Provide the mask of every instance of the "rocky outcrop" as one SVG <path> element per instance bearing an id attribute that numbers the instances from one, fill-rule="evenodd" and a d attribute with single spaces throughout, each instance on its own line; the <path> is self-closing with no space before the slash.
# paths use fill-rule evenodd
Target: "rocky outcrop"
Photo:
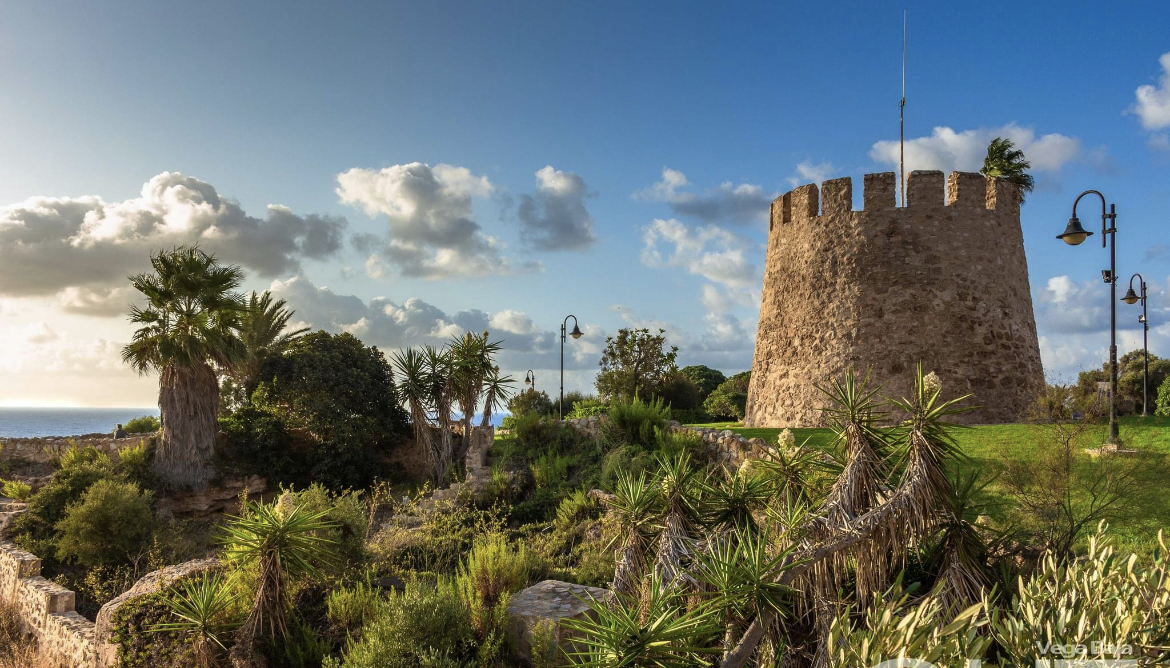
<path id="1" fill-rule="evenodd" d="M 572 635 L 560 623 L 568 619 L 578 619 L 590 613 L 589 601 L 605 601 L 610 595 L 609 590 L 553 580 L 545 580 L 523 590 L 513 596 L 508 605 L 508 634 L 511 645 L 522 659 L 531 660 L 533 651 L 547 651 L 548 648 L 533 647 L 534 638 L 539 641 L 543 632 L 548 634 L 548 640 L 554 640 L 561 647 L 567 647 Z"/>
<path id="2" fill-rule="evenodd" d="M 166 567 L 152 572 L 140 579 L 128 590 L 102 606 L 95 621 L 93 637 L 96 650 L 97 667 L 116 666 L 118 647 L 113 641 L 113 627 L 112 622 L 116 613 L 126 604 L 134 599 L 158 593 L 183 578 L 217 569 L 222 565 L 218 559 L 200 559 Z"/>
<path id="3" fill-rule="evenodd" d="M 249 497 L 261 495 L 268 489 L 267 479 L 257 475 L 252 475 L 241 478 L 228 478 L 217 483 L 213 483 L 202 489 L 171 492 L 158 498 L 156 506 L 159 515 L 188 514 L 204 516 L 216 513 L 224 513 L 237 514 L 240 509 L 240 496 L 246 493 Z"/>

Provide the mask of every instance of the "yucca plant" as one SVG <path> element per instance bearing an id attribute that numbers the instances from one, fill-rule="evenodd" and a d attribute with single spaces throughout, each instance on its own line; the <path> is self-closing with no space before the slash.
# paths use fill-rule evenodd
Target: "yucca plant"
<path id="1" fill-rule="evenodd" d="M 594 668 L 692 668 L 715 665 L 713 655 L 720 653 L 716 641 L 722 630 L 716 608 L 709 603 L 702 603 L 687 610 L 684 598 L 673 589 L 667 590 L 655 579 L 650 580 L 649 591 L 644 604 L 637 599 L 618 594 L 609 602 L 594 599 L 587 602 L 593 614 L 560 622 L 566 629 L 575 634 L 573 647 L 565 652 L 573 665 Z"/>
<path id="2" fill-rule="evenodd" d="M 758 529 L 755 513 L 763 510 L 774 496 L 775 487 L 772 481 L 746 463 L 730 475 L 715 478 L 715 482 L 701 482 L 702 502 L 702 518 L 706 526 L 715 530 L 736 529 L 746 529 L 754 531 Z"/>
<path id="3" fill-rule="evenodd" d="M 665 589 L 681 584 L 692 586 L 696 584 L 694 577 L 688 572 L 687 564 L 694 552 L 694 531 L 697 527 L 700 514 L 698 496 L 701 488 L 697 483 L 697 476 L 688 454 L 684 452 L 670 457 L 660 457 L 656 481 L 662 501 L 662 516 L 654 567 L 655 575 Z"/>
<path id="4" fill-rule="evenodd" d="M 661 497 L 658 487 L 648 482 L 645 472 L 640 472 L 635 476 L 626 471 L 619 471 L 614 493 L 609 502 L 619 521 L 621 544 L 618 549 L 614 578 L 610 587 L 617 595 L 634 598 L 638 595 L 646 569 L 645 551 L 655 531 L 654 521 L 661 507 Z"/>
<path id="5" fill-rule="evenodd" d="M 172 632 L 180 634 L 194 636 L 193 645 L 196 660 L 200 668 L 215 668 L 219 666 L 219 651 L 228 651 L 221 636 L 240 626 L 241 621 L 233 612 L 236 597 L 220 574 L 210 575 L 205 573 L 199 578 L 182 581 L 177 588 L 171 589 L 163 599 L 164 604 L 177 620 L 148 627 L 149 632 Z"/>
<path id="6" fill-rule="evenodd" d="M 274 504 L 247 502 L 240 516 L 230 516 L 219 539 L 224 548 L 224 559 L 240 568 L 256 567 L 257 575 L 255 593 L 251 610 L 240 631 L 237 643 L 232 652 L 233 663 L 251 665 L 255 660 L 257 642 L 262 637 L 273 643 L 288 633 L 287 614 L 289 602 L 289 588 L 295 579 L 320 577 L 320 567 L 334 563 L 337 559 L 337 545 L 326 533 L 338 526 L 325 518 L 330 509 L 310 512 L 297 505 L 289 509 Z"/>

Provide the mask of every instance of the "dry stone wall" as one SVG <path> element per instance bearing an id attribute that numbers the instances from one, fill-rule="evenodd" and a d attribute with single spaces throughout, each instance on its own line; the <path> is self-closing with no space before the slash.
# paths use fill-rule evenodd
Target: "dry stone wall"
<path id="1" fill-rule="evenodd" d="M 23 438 L 0 438 L 0 459 L 10 461 L 15 458 L 31 461 L 47 462 L 75 444 L 81 447 L 91 446 L 108 455 L 113 455 L 125 448 L 137 446 L 143 440 L 150 441 L 155 437 L 150 434 L 133 435 L 125 438 L 116 439 L 108 434 L 90 434 L 78 436 L 54 436 Z"/>
<path id="2" fill-rule="evenodd" d="M 955 171 L 945 183 L 941 171 L 915 171 L 908 176 L 908 206 L 895 207 L 896 176 L 891 172 L 864 176 L 864 210 L 852 211 L 852 180 L 844 178 L 824 182 L 819 192 L 816 185 L 804 185 L 776 199 L 772 205 L 763 290 L 745 424 L 754 427 L 818 427 L 823 398 L 816 385 L 824 385 L 850 368 L 872 373 L 871 383 L 884 385 L 886 396 L 908 396 L 917 362 L 939 374 L 947 397 L 970 393 L 979 409 L 955 417 L 967 423 L 997 423 L 1015 421 L 1044 387 L 1020 221 L 1018 193 L 1003 180 Z"/>
<path id="3" fill-rule="evenodd" d="M 684 426 L 674 420 L 667 424 L 669 431 L 676 434 L 698 436 L 703 440 L 708 457 L 712 460 L 729 467 L 738 467 L 746 460 L 763 456 L 770 446 L 761 438 L 748 439 L 730 430 L 722 430 Z M 565 424 L 592 438 L 601 438 L 603 430 L 604 417 L 590 417 L 586 418 L 565 420 Z"/>

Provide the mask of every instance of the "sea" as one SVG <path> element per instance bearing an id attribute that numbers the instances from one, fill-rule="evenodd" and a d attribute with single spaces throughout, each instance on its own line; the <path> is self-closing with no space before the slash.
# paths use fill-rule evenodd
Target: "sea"
<path id="1" fill-rule="evenodd" d="M 57 408 L 35 407 L 0 407 L 0 437 L 73 436 L 96 433 L 112 433 L 118 423 L 124 424 L 133 418 L 147 415 L 159 416 L 158 407 L 130 408 Z"/>

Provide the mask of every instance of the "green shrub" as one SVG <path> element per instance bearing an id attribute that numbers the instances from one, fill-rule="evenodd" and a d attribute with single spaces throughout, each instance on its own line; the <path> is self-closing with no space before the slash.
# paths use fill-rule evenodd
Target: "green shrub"
<path id="1" fill-rule="evenodd" d="M 61 469 L 67 469 L 86 464 L 110 465 L 109 456 L 92 446 L 81 446 L 72 439 L 68 439 L 69 446 L 57 456 L 57 463 Z"/>
<path id="2" fill-rule="evenodd" d="M 544 391 L 536 391 L 531 388 L 525 391 L 519 392 L 512 396 L 507 403 L 507 407 L 512 416 L 519 417 L 530 414 L 548 415 L 553 412 L 553 403 Z"/>
<path id="3" fill-rule="evenodd" d="M 294 616 L 287 635 L 283 637 L 278 644 L 280 657 L 284 660 L 279 664 L 288 668 L 319 668 L 334 649 L 333 643 L 327 638 L 321 636 L 315 628 L 299 616 Z"/>
<path id="4" fill-rule="evenodd" d="M 639 473 L 650 471 L 656 466 L 653 453 L 636 446 L 624 445 L 613 448 L 605 455 L 601 462 L 600 479 L 601 488 L 607 490 L 613 490 L 619 473 L 623 471 L 635 476 Z"/>
<path id="5" fill-rule="evenodd" d="M 15 542 L 24 549 L 44 558 L 51 558 L 55 550 L 55 526 L 64 518 L 68 504 L 77 500 L 94 484 L 103 480 L 123 480 L 113 470 L 107 459 L 88 463 L 81 463 L 57 470 L 50 481 L 29 499 L 27 512 L 18 518 L 15 524 Z"/>
<path id="6" fill-rule="evenodd" d="M 332 590 L 326 599 L 327 619 L 334 632 L 338 635 L 360 636 L 362 628 L 373 619 L 378 609 L 381 598 L 380 589 L 365 582 L 358 582 L 353 585 Z"/>
<path id="7" fill-rule="evenodd" d="M 271 410 L 245 404 L 230 415 L 219 418 L 219 428 L 224 434 L 230 447 L 233 459 L 244 473 L 264 474 L 272 483 L 284 484 L 301 481 L 307 477 L 308 463 L 293 457 L 293 440 L 283 420 Z"/>
<path id="8" fill-rule="evenodd" d="M 597 516 L 600 506 L 596 500 L 588 496 L 585 490 L 578 489 L 561 501 L 557 509 L 554 526 L 559 531 L 568 531 L 575 525 L 584 520 L 593 519 Z"/>
<path id="9" fill-rule="evenodd" d="M 5 497 L 24 502 L 28 501 L 32 494 L 32 487 L 27 482 L 16 480 L 5 480 L 3 483 L 3 490 L 2 492 Z"/>
<path id="10" fill-rule="evenodd" d="M 568 460 L 551 450 L 547 454 L 539 456 L 530 466 L 534 482 L 537 488 L 541 488 L 556 484 L 565 479 L 568 469 Z"/>
<path id="11" fill-rule="evenodd" d="M 470 553 L 456 575 L 455 583 L 460 597 L 468 611 L 470 622 L 478 640 L 477 663 L 485 666 L 499 653 L 504 641 L 507 623 L 507 606 L 510 595 L 527 585 L 532 562 L 526 548 L 521 542 L 514 549 L 501 534 L 489 534 L 477 538 Z"/>
<path id="12" fill-rule="evenodd" d="M 607 418 L 603 423 L 603 433 L 607 441 L 615 445 L 635 445 L 650 449 L 655 444 L 657 432 L 664 428 L 671 417 L 671 409 L 665 406 L 661 399 L 645 402 L 639 399 L 628 402 L 620 402 L 612 404 L 607 414 Z"/>
<path id="13" fill-rule="evenodd" d="M 97 481 L 85 491 L 79 502 L 68 505 L 64 517 L 56 526 L 59 536 L 56 541 L 56 554 L 61 560 L 73 559 L 86 567 L 131 560 L 141 552 L 150 538 L 153 522 L 151 491 L 142 492 L 136 484 L 106 479 Z"/>
<path id="14" fill-rule="evenodd" d="M 381 603 L 371 622 L 364 627 L 361 639 L 348 645 L 341 661 L 327 660 L 322 667 L 367 668 L 463 668 L 469 666 L 476 649 L 476 640 L 467 610 L 452 583 L 444 580 L 434 583 L 412 580 L 402 593 L 393 593 Z"/>
<path id="15" fill-rule="evenodd" d="M 580 419 L 605 415 L 609 409 L 609 404 L 598 399 L 583 399 L 572 406 L 572 411 L 566 415 L 566 419 Z"/>
<path id="16" fill-rule="evenodd" d="M 160 625 L 175 622 L 174 613 L 167 603 L 170 596 L 168 590 L 129 600 L 115 612 L 111 621 L 112 641 L 116 647 L 118 668 L 197 668 L 196 649 L 185 631 L 174 630 L 152 632 Z M 185 580 L 172 584 L 172 589 L 181 585 Z"/>
<path id="17" fill-rule="evenodd" d="M 708 396 L 703 405 L 704 410 L 716 419 L 737 420 L 742 420 L 746 413 L 746 406 L 747 394 L 750 383 L 750 372 L 742 372 L 731 377 Z"/>
<path id="18" fill-rule="evenodd" d="M 1167 378 L 1160 386 L 1157 394 L 1155 415 L 1162 416 L 1170 416 L 1170 378 Z"/>
<path id="19" fill-rule="evenodd" d="M 453 572 L 471 548 L 477 534 L 503 531 L 506 508 L 496 507 L 484 510 L 469 506 L 451 504 L 438 506 L 437 512 L 424 513 L 418 526 L 405 527 L 393 522 L 379 532 L 370 542 L 369 548 L 378 566 L 384 570 L 403 572 Z"/>
<path id="20" fill-rule="evenodd" d="M 142 434 L 158 432 L 161 428 L 161 422 L 158 417 L 149 415 L 133 418 L 123 425 L 123 430 L 130 434 Z"/>
<path id="21" fill-rule="evenodd" d="M 325 536 L 334 543 L 340 556 L 352 567 L 364 558 L 364 545 L 368 523 L 365 504 L 361 497 L 361 492 L 346 491 L 339 493 L 331 491 L 319 483 L 314 483 L 306 489 L 299 491 L 288 490 L 280 497 L 279 506 L 298 507 L 311 514 L 323 512 L 331 525 Z"/>
<path id="22" fill-rule="evenodd" d="M 150 474 L 150 465 L 154 452 L 153 446 L 144 440 L 140 440 L 138 445 L 121 449 L 118 454 L 119 468 L 127 477 L 140 483 L 145 483 Z"/>

